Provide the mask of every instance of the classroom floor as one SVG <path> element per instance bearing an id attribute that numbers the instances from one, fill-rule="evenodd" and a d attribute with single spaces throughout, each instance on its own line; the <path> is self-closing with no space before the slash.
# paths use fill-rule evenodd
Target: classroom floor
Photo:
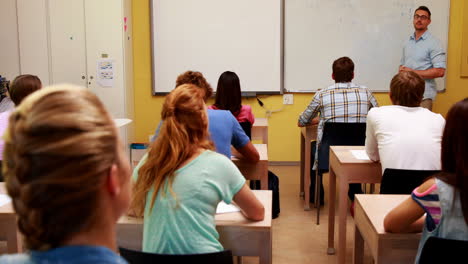
<path id="1" fill-rule="evenodd" d="M 281 212 L 279 217 L 273 220 L 273 264 L 288 264 L 295 263 L 299 264 L 330 263 L 336 263 L 336 255 L 327 255 L 328 233 L 328 201 L 327 197 L 328 181 L 327 175 L 324 175 L 325 201 L 325 205 L 320 212 L 320 225 L 316 225 L 316 209 L 314 208 L 310 211 L 303 211 L 303 201 L 299 195 L 299 184 L 300 166 L 269 166 L 269 170 L 275 173 L 280 179 L 280 206 Z M 346 263 L 352 263 L 352 250 L 354 242 L 354 224 L 353 220 L 348 211 L 347 226 L 347 242 Z M 254 264 L 258 263 L 258 258 L 252 257 L 243 257 L 243 264 Z M 367 249 L 365 252 L 364 264 L 374 263 Z M 337 229 L 335 232 L 335 247 L 337 244 Z"/>

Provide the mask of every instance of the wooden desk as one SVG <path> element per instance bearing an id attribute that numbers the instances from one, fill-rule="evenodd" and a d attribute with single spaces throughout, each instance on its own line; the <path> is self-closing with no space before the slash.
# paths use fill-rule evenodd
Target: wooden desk
<path id="1" fill-rule="evenodd" d="M 7 253 L 18 253 L 22 252 L 22 238 L 17 227 L 16 216 L 15 211 L 14 213 L 12 202 L 0 207 L 0 240 L 6 240 L 7 244 Z M 0 194 L 6 194 L 5 183 L 0 181 Z"/>
<path id="2" fill-rule="evenodd" d="M 354 264 L 363 263 L 364 241 L 369 248 L 374 259 L 375 263 L 397 263 L 401 264 L 408 263 L 414 263 L 415 257 L 417 253 L 421 233 L 411 233 L 401 234 L 387 233 L 384 231 L 383 222 L 385 216 L 388 212 L 410 196 L 411 195 L 356 195 L 355 204 L 355 231 Z"/>
<path id="3" fill-rule="evenodd" d="M 239 212 L 220 214 L 215 216 L 217 230 L 220 236 L 220 241 L 224 248 L 231 250 L 234 256 L 259 256 L 261 264 L 272 264 L 272 232 L 271 223 L 272 217 L 271 213 L 272 199 L 272 191 L 254 190 L 255 194 L 265 207 L 265 217 L 263 221 L 254 222 L 247 219 Z M 141 250 L 142 246 L 143 230 L 143 219 L 135 218 L 124 216 L 119 219 L 117 226 L 117 240 L 119 246 L 136 250 Z"/>
<path id="4" fill-rule="evenodd" d="M 335 209 L 336 185 L 336 178 L 338 178 L 340 191 L 338 212 L 339 220 L 338 252 L 337 261 L 341 264 L 345 264 L 346 248 L 346 228 L 347 206 L 349 183 L 381 183 L 381 166 L 379 162 L 373 162 L 369 160 L 360 160 L 355 158 L 349 150 L 364 150 L 364 146 L 330 146 L 329 175 L 329 214 L 328 245 L 328 254 L 335 254 L 334 243 Z"/>
<path id="5" fill-rule="evenodd" d="M 317 139 L 317 130 L 318 124 L 308 126 L 301 127 L 301 135 L 300 139 L 301 145 L 301 163 L 300 161 L 301 166 L 300 185 L 300 195 L 304 197 L 304 210 L 310 210 L 310 184 L 311 184 L 310 180 L 311 164 L 310 166 L 311 160 L 311 146 L 310 142 Z"/>
<path id="6" fill-rule="evenodd" d="M 268 190 L 268 152 L 266 144 L 253 144 L 257 150 L 260 156 L 260 160 L 256 163 L 249 162 L 244 159 L 240 159 L 233 157 L 230 159 L 234 162 L 246 179 L 251 180 L 261 180 L 261 190 Z"/>
<path id="7" fill-rule="evenodd" d="M 251 137 L 252 140 L 261 140 L 263 144 L 268 144 L 268 119 L 266 118 L 255 118 L 255 122 L 252 126 Z"/>

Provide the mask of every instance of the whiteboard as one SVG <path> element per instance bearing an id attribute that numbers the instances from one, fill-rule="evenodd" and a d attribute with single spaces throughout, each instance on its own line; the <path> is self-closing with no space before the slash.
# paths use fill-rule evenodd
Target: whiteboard
<path id="1" fill-rule="evenodd" d="M 166 93 L 171 91 L 174 87 L 177 76 L 187 70 L 200 71 L 215 89 L 220 75 L 227 70 L 236 72 L 240 79 L 242 92 L 279 93 L 282 87 L 282 0 L 155 0 L 151 0 L 152 52 L 153 94 Z"/>
<path id="2" fill-rule="evenodd" d="M 435 37 L 439 39 L 446 51 L 448 37 L 450 0 L 444 0 L 300 0 L 285 0 L 284 86 L 286 91 L 295 92 L 310 92 L 327 87 L 334 82 L 331 77 L 332 73 L 332 64 L 335 59 L 344 56 L 350 57 L 355 62 L 355 78 L 353 82 L 366 86 L 373 91 L 388 91 L 391 78 L 396 74 L 399 66 L 404 41 L 414 32 L 413 19 L 414 10 L 421 5 L 426 5 L 432 12 L 429 30 Z M 445 90 L 445 78 L 436 78 L 437 90 Z"/>

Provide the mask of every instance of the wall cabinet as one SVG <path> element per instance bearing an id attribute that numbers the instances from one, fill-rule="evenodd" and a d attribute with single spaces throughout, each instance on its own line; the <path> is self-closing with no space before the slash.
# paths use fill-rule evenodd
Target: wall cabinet
<path id="1" fill-rule="evenodd" d="M 128 118 L 133 120 L 133 79 L 131 9 L 131 0 L 1 0 L 0 8 L 6 16 L 1 16 L 0 30 L 5 33 L 0 40 L 5 44 L 0 52 L 1 59 L 0 74 L 11 80 L 17 75 L 28 73 L 38 75 L 41 79 L 44 85 L 63 83 L 71 83 L 86 87 L 98 95 L 114 118 Z M 126 147 L 133 138 L 133 127 L 131 124 L 120 130 L 123 138 L 126 142 Z M 99 69 L 101 65 L 106 65 L 103 71 Z"/>

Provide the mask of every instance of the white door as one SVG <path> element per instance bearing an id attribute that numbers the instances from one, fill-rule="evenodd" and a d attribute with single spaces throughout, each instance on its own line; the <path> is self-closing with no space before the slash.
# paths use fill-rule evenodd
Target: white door
<path id="1" fill-rule="evenodd" d="M 17 0 L 18 31 L 19 47 L 19 54 L 21 69 L 21 74 L 33 74 L 38 76 L 41 80 L 43 85 L 47 85 L 50 83 L 49 76 L 49 47 L 47 29 L 47 17 L 46 0 Z"/>
<path id="2" fill-rule="evenodd" d="M 0 10 L 3 12 L 0 16 L 0 41 L 1 45 L 0 52 L 0 75 L 4 76 L 8 80 L 12 81 L 20 72 L 19 56 L 18 43 L 18 29 L 16 7 L 16 0 L 0 0 Z"/>
<path id="3" fill-rule="evenodd" d="M 70 83 L 82 86 L 87 87 L 86 56 L 86 50 L 84 0 L 48 0 L 49 20 L 50 49 L 51 65 L 51 83 Z"/>
<path id="4" fill-rule="evenodd" d="M 98 95 L 114 118 L 121 118 L 125 117 L 125 100 L 123 68 L 123 28 L 124 24 L 122 0 L 85 0 L 86 28 L 87 63 L 88 79 L 88 86 L 92 91 Z M 111 60 L 113 68 L 111 72 L 106 72 L 112 74 L 112 79 L 104 79 L 102 75 L 98 75 L 98 63 L 104 60 Z"/>

